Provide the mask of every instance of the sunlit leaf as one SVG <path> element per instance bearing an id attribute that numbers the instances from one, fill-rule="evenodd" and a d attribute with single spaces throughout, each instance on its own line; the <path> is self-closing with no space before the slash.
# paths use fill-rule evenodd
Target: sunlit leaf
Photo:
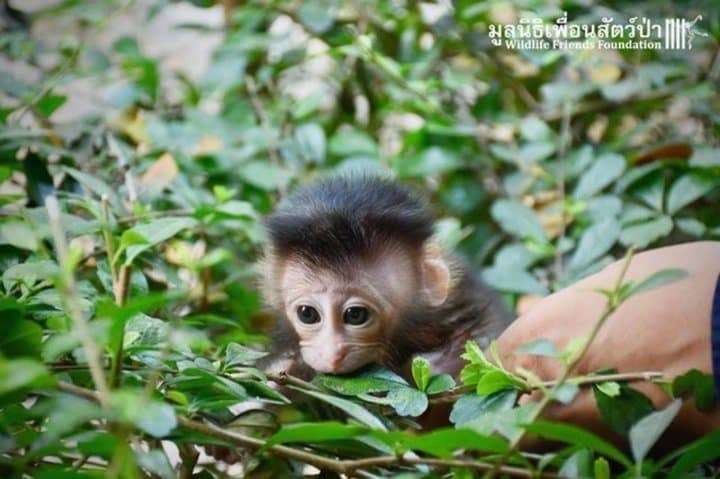
<path id="1" fill-rule="evenodd" d="M 418 357 L 413 358 L 412 365 L 412 372 L 413 378 L 418 389 L 422 391 L 426 390 L 430 377 L 431 373 L 430 364 L 428 360 L 421 356 L 416 356 Z"/>
<path id="2" fill-rule="evenodd" d="M 626 164 L 625 160 L 622 156 L 612 153 L 599 156 L 586 172 L 581 177 L 574 191 L 574 198 L 579 199 L 588 198 L 601 191 L 610 184 L 624 172 Z"/>
<path id="3" fill-rule="evenodd" d="M 535 212 L 521 203 L 510 200 L 500 200 L 495 202 L 491 208 L 491 213 L 493 217 L 507 233 L 514 235 L 520 238 L 531 238 L 544 242 L 547 238 L 539 219 Z"/>
<path id="4" fill-rule="evenodd" d="M 637 463 L 642 462 L 651 448 L 674 420 L 682 405 L 682 400 L 676 399 L 663 409 L 649 414 L 641 419 L 630 428 L 629 435 L 630 445 L 633 457 Z"/>
<path id="5" fill-rule="evenodd" d="M 667 199 L 667 210 L 668 214 L 672 215 L 704 195 L 709 191 L 720 184 L 720 179 L 698 172 L 691 172 L 682 176 L 675 181 L 670 188 Z"/>

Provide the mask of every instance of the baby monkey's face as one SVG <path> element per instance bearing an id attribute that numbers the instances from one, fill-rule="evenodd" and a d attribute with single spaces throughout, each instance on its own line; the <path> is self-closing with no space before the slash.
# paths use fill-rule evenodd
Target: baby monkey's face
<path id="1" fill-rule="evenodd" d="M 373 260 L 360 263 L 349 272 L 312 271 L 299 261 L 287 260 L 281 279 L 285 313 L 297 335 L 303 360 L 316 371 L 336 374 L 349 373 L 372 362 L 383 363 L 386 359 L 390 348 L 389 339 L 417 287 L 417 279 L 410 256 L 396 252 L 381 254 Z"/>

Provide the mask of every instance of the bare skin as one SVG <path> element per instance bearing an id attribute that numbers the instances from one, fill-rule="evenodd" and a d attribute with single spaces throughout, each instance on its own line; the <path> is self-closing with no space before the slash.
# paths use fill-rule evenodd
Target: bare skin
<path id="1" fill-rule="evenodd" d="M 716 282 L 720 273 L 720 242 L 697 242 L 662 248 L 637 254 L 628 268 L 626 278 L 639 282 L 661 269 L 680 268 L 687 271 L 688 276 L 680 280 L 631 297 L 608 319 L 573 375 L 581 375 L 608 368 L 615 368 L 621 373 L 656 371 L 671 379 L 694 368 L 712 374 L 710 334 L 711 309 Z M 546 381 L 559 377 L 563 367 L 551 358 L 512 354 L 518 347 L 535 339 L 546 338 L 562 349 L 571 339 L 587 334 L 592 328 L 606 304 L 606 298 L 593 290 L 599 288 L 612 288 L 622 268 L 621 262 L 616 262 L 600 272 L 543 299 L 515 321 L 498 339 L 498 346 L 506 366 L 512 369 L 521 366 L 534 372 Z M 597 411 L 591 390 L 585 388 L 569 406 L 553 404 L 544 415 L 548 419 L 574 423 L 594 431 L 616 442 L 623 442 L 606 429 Z M 700 436 L 720 427 L 720 407 L 709 413 L 698 412 L 691 400 L 686 401 L 666 437 L 672 443 L 683 442 Z M 637 382 L 631 386 L 647 395 L 657 407 L 664 407 L 671 399 L 657 385 L 647 382 Z"/>
<path id="2" fill-rule="evenodd" d="M 443 261 L 438 248 L 428 246 L 420 261 L 420 271 L 415 267 L 413 257 L 401 248 L 389 248 L 354 268 L 350 279 L 336 272 L 325 270 L 314 271 L 300 262 L 287 260 L 283 266 L 280 281 L 280 287 L 284 312 L 298 336 L 301 353 L 306 363 L 316 371 L 336 374 L 349 373 L 370 363 L 383 359 L 388 347 L 388 340 L 398 325 L 402 313 L 412 301 L 422 301 L 430 305 L 442 304 L 447 297 L 450 281 L 448 268 Z M 367 318 L 359 324 L 351 324 L 343 317 L 350 308 L 363 308 Z M 314 322 L 304 322 L 297 311 L 304 307 L 312 308 L 317 315 Z"/>

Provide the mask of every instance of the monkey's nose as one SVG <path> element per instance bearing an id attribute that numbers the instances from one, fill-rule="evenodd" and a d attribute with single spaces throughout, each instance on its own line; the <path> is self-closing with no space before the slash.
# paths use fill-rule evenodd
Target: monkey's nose
<path id="1" fill-rule="evenodd" d="M 337 371 L 341 365 L 347 354 L 347 347 L 339 347 L 332 358 L 331 363 L 332 368 Z"/>

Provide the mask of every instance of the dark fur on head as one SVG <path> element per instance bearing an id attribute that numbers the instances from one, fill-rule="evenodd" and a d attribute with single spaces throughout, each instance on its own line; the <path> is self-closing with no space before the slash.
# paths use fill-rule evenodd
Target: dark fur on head
<path id="1" fill-rule="evenodd" d="M 277 211 L 266 219 L 266 225 L 274 255 L 281 257 L 295 256 L 316 267 L 324 268 L 351 265 L 358 259 L 371 255 L 389 243 L 394 242 L 416 249 L 423 245 L 433 234 L 433 217 L 426 205 L 406 188 L 390 180 L 374 177 L 335 177 L 299 190 L 280 205 Z"/>

